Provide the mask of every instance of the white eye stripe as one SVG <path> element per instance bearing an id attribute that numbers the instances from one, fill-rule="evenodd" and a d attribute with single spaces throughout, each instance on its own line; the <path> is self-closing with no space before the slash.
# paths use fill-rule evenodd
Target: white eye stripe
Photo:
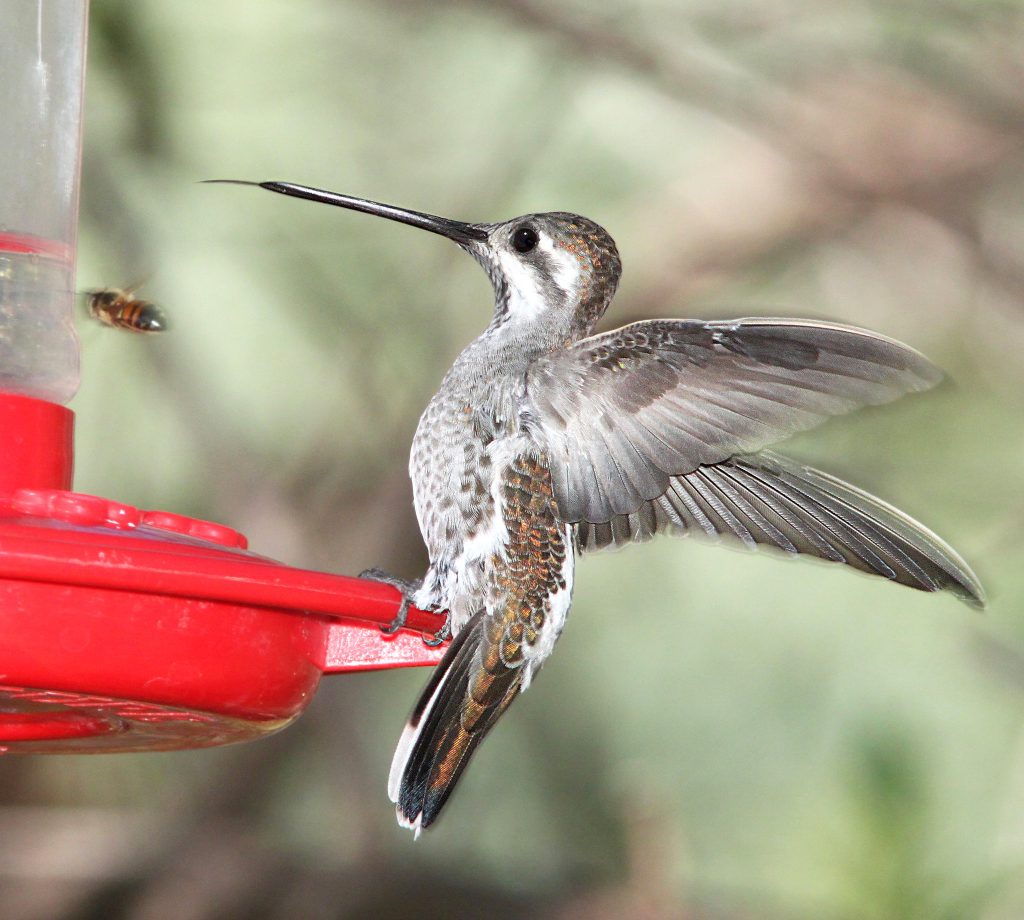
<path id="1" fill-rule="evenodd" d="M 573 293 L 578 285 L 581 273 L 579 263 L 574 254 L 563 248 L 556 247 L 550 237 L 542 234 L 537 247 L 549 256 L 555 266 L 553 281 L 567 294 Z"/>

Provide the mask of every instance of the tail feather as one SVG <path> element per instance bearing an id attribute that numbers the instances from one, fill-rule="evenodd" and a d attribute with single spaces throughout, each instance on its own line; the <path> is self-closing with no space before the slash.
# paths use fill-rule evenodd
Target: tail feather
<path id="1" fill-rule="evenodd" d="M 421 693 L 398 742 L 389 774 L 388 793 L 392 802 L 398 802 L 405 776 L 413 772 L 416 762 L 422 758 L 424 749 L 424 739 L 430 737 L 436 729 L 443 706 L 437 705 L 446 684 L 458 682 L 460 674 L 464 680 L 470 663 L 470 656 L 465 653 L 465 648 L 470 639 L 471 634 L 479 628 L 478 620 L 481 614 L 477 614 L 467 625 L 454 636 L 444 656 L 431 673 L 431 677 Z M 451 699 L 450 691 L 445 695 Z"/>
<path id="2" fill-rule="evenodd" d="M 399 823 L 418 833 L 434 822 L 483 738 L 519 692 L 521 681 L 521 669 L 508 667 L 487 654 L 486 615 L 481 609 L 458 633 L 424 689 L 397 747 L 389 778 L 389 796 L 395 804 Z"/>
<path id="3" fill-rule="evenodd" d="M 389 774 L 388 793 L 391 802 L 398 802 L 402 781 L 417 744 L 426 726 L 424 720 L 433 711 L 444 682 L 451 676 L 452 665 L 468 638 L 469 632 L 468 628 L 459 632 L 452 640 L 445 655 L 431 673 L 431 677 L 417 701 L 416 705 L 405 726 L 397 744 Z"/>

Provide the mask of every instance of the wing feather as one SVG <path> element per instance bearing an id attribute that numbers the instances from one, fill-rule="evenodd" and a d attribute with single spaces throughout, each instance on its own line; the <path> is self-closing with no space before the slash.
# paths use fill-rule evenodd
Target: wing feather
<path id="1" fill-rule="evenodd" d="M 526 375 L 529 406 L 548 436 L 555 494 L 563 520 L 598 522 L 633 513 L 668 489 L 668 480 L 743 453 L 755 452 L 789 435 L 866 404 L 881 404 L 910 391 L 927 389 L 941 378 L 940 372 L 916 351 L 885 337 L 859 329 L 815 321 L 755 318 L 724 322 L 664 320 L 642 322 L 588 338 L 537 360 Z M 710 502 L 705 482 L 703 501 Z"/>
<path id="2" fill-rule="evenodd" d="M 915 520 L 881 500 L 834 477 L 766 452 L 754 455 L 742 455 L 671 478 L 667 490 L 636 512 L 598 525 L 583 521 L 573 526 L 576 550 L 585 553 L 649 539 L 653 533 L 693 534 L 716 540 L 726 540 L 750 548 L 768 546 L 791 555 L 800 554 L 840 563 L 925 591 L 949 590 L 972 605 L 983 605 L 983 591 L 974 573 L 950 546 Z"/>

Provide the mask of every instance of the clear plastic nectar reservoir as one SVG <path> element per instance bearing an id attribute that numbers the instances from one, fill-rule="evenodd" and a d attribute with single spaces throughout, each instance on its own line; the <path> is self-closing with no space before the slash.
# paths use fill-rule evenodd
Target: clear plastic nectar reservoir
<path id="1" fill-rule="evenodd" d="M 64 403 L 74 395 L 79 381 L 79 345 L 73 324 L 75 263 L 87 9 L 86 0 L 18 0 L 0 5 L 0 170 L 0 390 Z"/>

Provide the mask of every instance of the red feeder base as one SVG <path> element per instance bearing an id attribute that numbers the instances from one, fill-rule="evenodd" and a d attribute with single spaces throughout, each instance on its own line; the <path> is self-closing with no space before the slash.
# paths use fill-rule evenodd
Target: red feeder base
<path id="1" fill-rule="evenodd" d="M 398 591 L 378 583 L 289 567 L 248 552 L 244 536 L 221 525 L 165 512 L 147 512 L 98 497 L 69 492 L 72 414 L 60 406 L 0 393 L 0 753 L 74 753 L 179 749 L 215 745 L 261 737 L 286 725 L 308 706 L 323 673 L 434 664 L 444 650 L 425 647 L 420 632 L 437 630 L 441 617 L 410 610 L 409 630 L 388 638 L 379 631 L 398 612 Z"/>

